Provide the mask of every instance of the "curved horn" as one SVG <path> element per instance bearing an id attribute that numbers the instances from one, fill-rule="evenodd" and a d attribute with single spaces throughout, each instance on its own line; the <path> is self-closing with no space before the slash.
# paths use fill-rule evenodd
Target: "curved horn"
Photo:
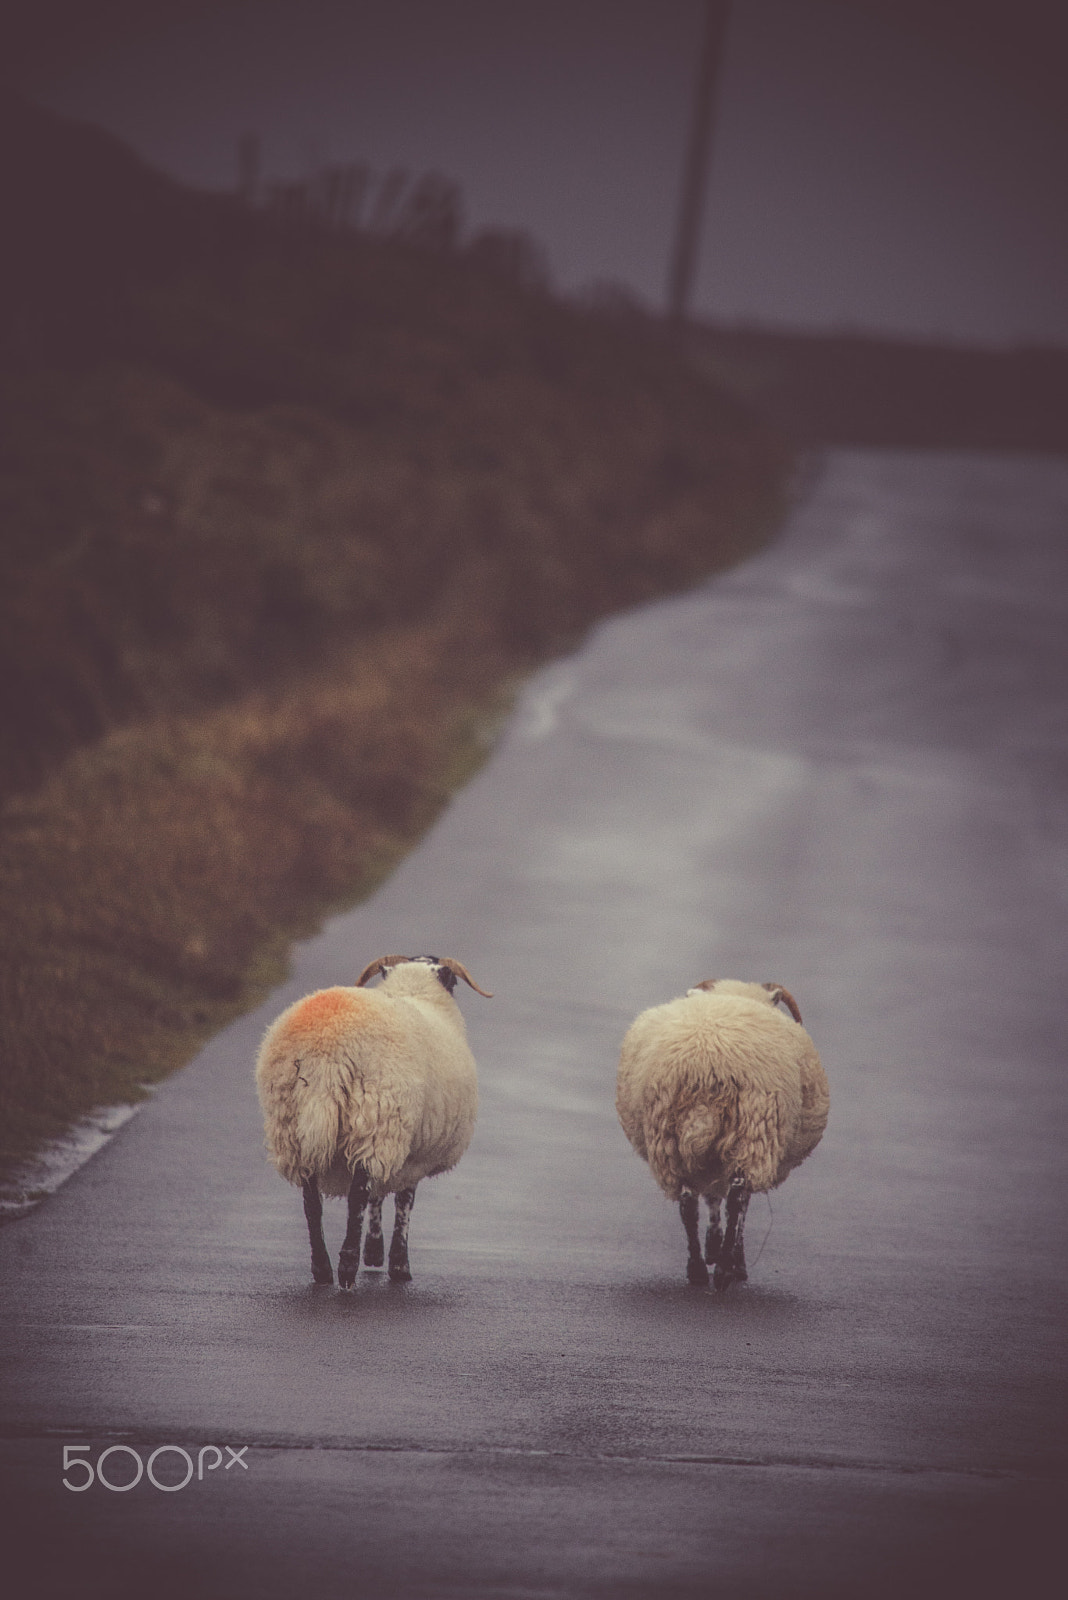
<path id="1" fill-rule="evenodd" d="M 766 981 L 762 986 L 775 996 L 774 1004 L 781 1000 L 787 1007 L 796 1022 L 802 1026 L 802 1017 L 797 1003 L 793 996 L 779 984 Z"/>
<path id="2" fill-rule="evenodd" d="M 384 975 L 386 969 L 412 959 L 406 955 L 385 955 L 373 961 L 368 965 L 356 980 L 355 987 L 365 986 L 370 979 L 377 975 Z"/>
<path id="3" fill-rule="evenodd" d="M 455 975 L 461 978 L 474 990 L 486 998 L 493 998 L 492 993 L 484 990 L 473 980 L 467 970 L 459 961 L 452 958 L 440 958 L 440 964 Z"/>

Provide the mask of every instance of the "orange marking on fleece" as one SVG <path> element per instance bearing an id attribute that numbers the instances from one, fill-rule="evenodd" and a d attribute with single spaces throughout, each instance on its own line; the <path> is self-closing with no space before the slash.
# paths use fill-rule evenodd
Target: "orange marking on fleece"
<path id="1" fill-rule="evenodd" d="M 334 988 L 315 993 L 299 1003 L 289 1020 L 287 1033 L 303 1036 L 316 1035 L 342 1019 L 348 1020 L 366 1008 L 363 998 L 341 988 Z"/>

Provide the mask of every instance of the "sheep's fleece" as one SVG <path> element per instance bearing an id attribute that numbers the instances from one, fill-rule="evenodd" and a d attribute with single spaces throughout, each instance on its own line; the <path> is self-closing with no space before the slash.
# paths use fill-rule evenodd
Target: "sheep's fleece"
<path id="1" fill-rule="evenodd" d="M 372 1199 L 413 1187 L 422 1179 L 455 1166 L 471 1141 L 477 1113 L 477 1075 L 460 1009 L 426 965 L 397 965 L 377 989 L 338 986 L 313 993 L 286 1009 L 267 1031 L 257 1060 L 256 1077 L 270 1156 L 281 1175 L 296 1186 L 314 1174 L 324 1195 L 346 1196 L 357 1164 L 366 1170 Z"/>
<path id="2" fill-rule="evenodd" d="M 618 1074 L 617 1111 L 628 1140 L 648 1164 L 661 1189 L 675 1201 L 687 1190 L 721 1200 L 735 1176 L 756 1192 L 775 1188 L 819 1144 L 829 1113 L 829 1086 L 813 1042 L 800 1024 L 775 1009 L 775 998 L 762 985 L 719 979 L 713 989 L 693 988 L 684 996 L 641 1012 L 624 1038 Z"/>

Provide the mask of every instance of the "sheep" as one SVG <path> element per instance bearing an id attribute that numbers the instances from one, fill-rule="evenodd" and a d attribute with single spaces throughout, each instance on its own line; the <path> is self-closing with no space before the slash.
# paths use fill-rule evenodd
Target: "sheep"
<path id="1" fill-rule="evenodd" d="M 268 1028 L 258 1054 L 255 1074 L 269 1154 L 281 1176 L 302 1188 L 315 1283 L 332 1284 L 333 1274 L 322 1230 L 322 1197 L 348 1195 L 348 1224 L 338 1261 L 338 1287 L 352 1289 L 357 1275 L 365 1209 L 370 1208 L 370 1224 L 363 1257 L 365 1267 L 383 1264 L 382 1197 L 395 1194 L 395 1223 L 389 1253 L 388 1276 L 393 1283 L 409 1282 L 408 1223 L 418 1181 L 454 1168 L 471 1140 L 477 1112 L 477 1077 L 462 1015 L 452 995 L 458 977 L 489 999 L 460 962 L 448 957 L 389 955 L 371 961 L 353 985 L 320 989 L 291 1005 Z M 383 980 L 375 990 L 364 987 L 377 975 Z"/>
<path id="2" fill-rule="evenodd" d="M 828 1081 L 794 998 L 779 984 L 709 979 L 688 990 L 686 995 L 640 1013 L 623 1039 L 618 1073 L 616 1107 L 623 1131 L 664 1192 L 678 1203 L 688 1245 L 687 1281 L 693 1286 L 707 1287 L 712 1264 L 715 1289 L 725 1292 L 733 1282 L 747 1280 L 743 1232 L 750 1195 L 776 1188 L 818 1145 L 828 1121 L 829 1099 Z M 699 1196 L 707 1198 L 709 1217 L 703 1252 L 699 1235 Z M 721 1230 L 721 1202 L 726 1198 L 726 1231 Z M 776 1009 L 780 1001 L 790 1010 L 793 1022 Z"/>

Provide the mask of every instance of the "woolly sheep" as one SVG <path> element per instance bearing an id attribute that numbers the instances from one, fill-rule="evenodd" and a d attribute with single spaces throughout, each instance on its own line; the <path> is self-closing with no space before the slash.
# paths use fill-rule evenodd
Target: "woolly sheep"
<path id="1" fill-rule="evenodd" d="M 707 979 L 678 998 L 640 1013 L 623 1039 L 615 1103 L 622 1127 L 633 1148 L 645 1159 L 662 1190 L 678 1204 L 688 1243 L 687 1277 L 690 1285 L 707 1286 L 711 1264 L 717 1291 L 747 1278 L 743 1239 L 744 1221 L 751 1193 L 773 1190 L 813 1151 L 823 1135 L 829 1112 L 829 1088 L 820 1060 L 792 996 L 780 984 Z M 710 1214 L 702 1256 L 699 1234 L 699 1198 L 705 1196 Z M 721 1231 L 721 1202 L 726 1198 L 726 1231 Z M 780 1001 L 789 1008 L 793 1021 L 776 1009 Z"/>
<path id="2" fill-rule="evenodd" d="M 395 1194 L 395 1224 L 389 1254 L 389 1278 L 396 1283 L 409 1281 L 408 1223 L 418 1181 L 453 1168 L 471 1140 L 477 1112 L 477 1077 L 463 1018 L 452 994 L 458 977 L 489 999 L 459 962 L 451 958 L 391 956 L 372 961 L 352 987 L 332 987 L 307 996 L 285 1010 L 266 1032 L 256 1063 L 256 1083 L 264 1118 L 267 1149 L 280 1175 L 302 1188 L 315 1283 L 334 1282 L 322 1228 L 322 1196 L 348 1196 L 348 1227 L 338 1261 L 338 1286 L 352 1289 L 358 1269 L 365 1208 L 370 1207 L 370 1225 L 363 1258 L 366 1266 L 383 1264 L 381 1206 L 384 1195 Z M 375 990 L 364 987 L 376 974 L 384 980 Z"/>

